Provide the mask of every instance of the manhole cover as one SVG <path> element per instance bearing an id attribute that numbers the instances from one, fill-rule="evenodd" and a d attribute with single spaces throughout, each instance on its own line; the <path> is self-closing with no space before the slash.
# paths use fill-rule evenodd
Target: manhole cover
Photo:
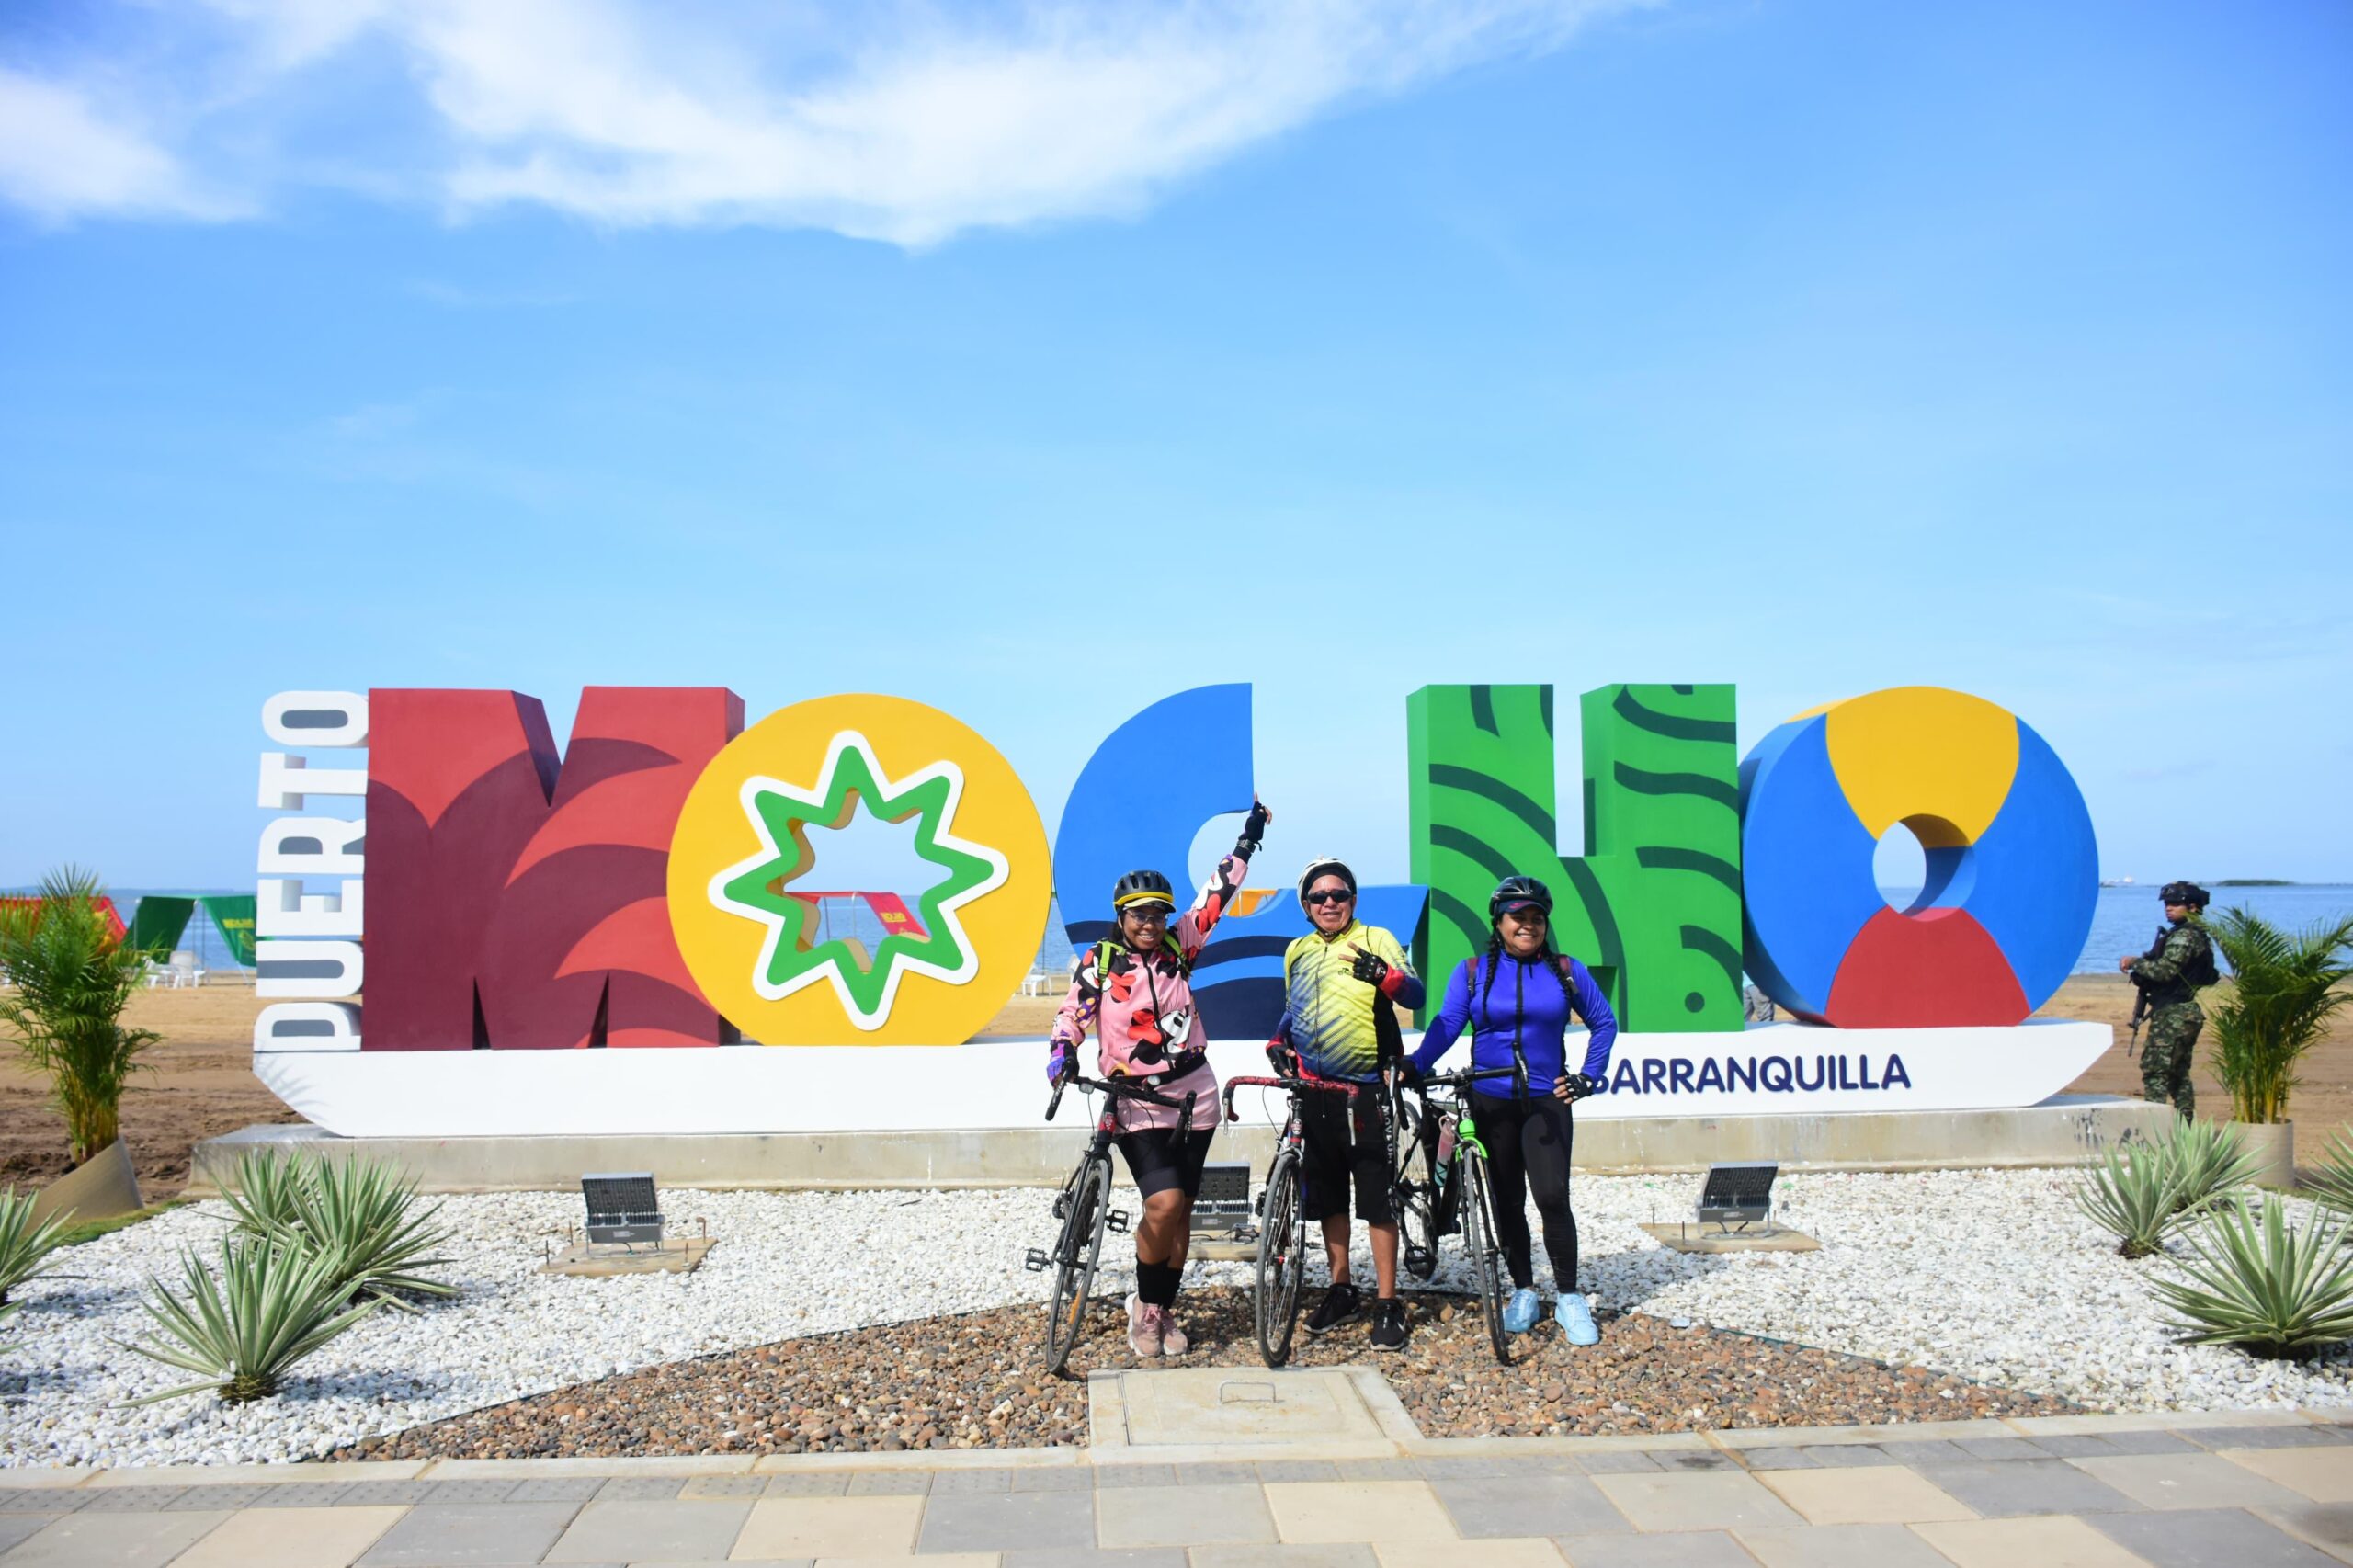
<path id="1" fill-rule="evenodd" d="M 1382 1437 L 1382 1429 L 1347 1371 L 1336 1368 L 1256 1372 L 1246 1369 L 1204 1368 L 1122 1372 L 1118 1375 L 1118 1405 L 1126 1445 L 1136 1446 Z"/>

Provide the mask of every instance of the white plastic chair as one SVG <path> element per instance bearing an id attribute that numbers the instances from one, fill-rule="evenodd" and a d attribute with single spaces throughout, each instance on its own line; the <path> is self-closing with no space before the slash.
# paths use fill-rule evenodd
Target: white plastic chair
<path id="1" fill-rule="evenodd" d="M 172 985 L 193 988 L 200 985 L 206 973 L 193 951 L 187 949 L 177 949 L 171 954 Z"/>

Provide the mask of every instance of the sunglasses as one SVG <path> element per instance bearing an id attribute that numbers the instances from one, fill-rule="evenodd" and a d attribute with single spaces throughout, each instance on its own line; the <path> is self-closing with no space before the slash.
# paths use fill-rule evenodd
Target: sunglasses
<path id="1" fill-rule="evenodd" d="M 1304 895 L 1303 902 L 1310 906 L 1319 906 L 1329 903 L 1340 903 L 1352 902 L 1354 894 L 1342 891 L 1325 891 L 1310 892 Z"/>
<path id="2" fill-rule="evenodd" d="M 1131 906 L 1122 912 L 1126 917 L 1142 923 L 1165 925 L 1169 917 L 1169 910 L 1165 906 L 1149 906 L 1143 907 Z"/>

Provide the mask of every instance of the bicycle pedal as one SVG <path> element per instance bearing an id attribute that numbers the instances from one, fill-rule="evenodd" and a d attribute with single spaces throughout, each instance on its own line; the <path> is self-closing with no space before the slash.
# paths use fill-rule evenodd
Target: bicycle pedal
<path id="1" fill-rule="evenodd" d="M 1429 1250 L 1418 1247 L 1407 1247 L 1405 1251 L 1405 1265 L 1408 1269 L 1418 1274 L 1427 1270 L 1433 1266 L 1433 1256 Z"/>
<path id="2" fill-rule="evenodd" d="M 1049 1255 L 1040 1250 L 1032 1248 L 1027 1251 L 1024 1260 L 1025 1270 L 1035 1272 L 1043 1272 L 1051 1266 L 1051 1259 Z"/>
<path id="3" fill-rule="evenodd" d="M 1108 1229 L 1114 1233 L 1127 1233 L 1130 1226 L 1130 1216 L 1127 1211 L 1113 1210 L 1107 1213 L 1107 1224 Z"/>
<path id="4" fill-rule="evenodd" d="M 1052 1217 L 1058 1220 L 1067 1218 L 1069 1199 L 1067 1192 L 1057 1195 L 1052 1206 Z"/>

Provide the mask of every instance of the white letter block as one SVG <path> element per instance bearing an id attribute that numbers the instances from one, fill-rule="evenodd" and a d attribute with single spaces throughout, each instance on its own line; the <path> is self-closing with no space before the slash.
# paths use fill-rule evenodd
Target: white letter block
<path id="1" fill-rule="evenodd" d="M 305 757 L 275 752 L 261 753 L 259 806 L 274 810 L 302 810 L 309 796 L 365 796 L 367 785 L 366 769 L 308 769 Z"/>
<path id="2" fill-rule="evenodd" d="M 360 1050 L 360 1007 L 349 1003 L 301 1001 L 274 1003 L 262 1010 L 256 1022 L 254 1040 L 255 1052 L 348 1051 Z"/>
<path id="3" fill-rule="evenodd" d="M 358 747 L 367 744 L 368 704 L 364 694 L 336 691 L 296 691 L 278 694 L 265 701 L 262 716 L 263 729 L 271 740 L 282 745 L 313 748 Z"/>
<path id="4" fill-rule="evenodd" d="M 338 895 L 305 894 L 301 880 L 262 878 L 257 881 L 256 936 L 262 937 L 335 937 L 361 936 L 363 929 L 363 882 L 358 880 L 344 880 Z"/>
<path id="5" fill-rule="evenodd" d="M 300 876 L 360 876 L 364 870 L 365 821 L 318 817 L 289 817 L 271 820 L 262 830 L 258 861 L 258 871 Z"/>
<path id="6" fill-rule="evenodd" d="M 263 940 L 256 944 L 256 996 L 265 1000 L 332 999 L 359 994 L 362 988 L 363 958 L 360 943 L 354 941 Z"/>

